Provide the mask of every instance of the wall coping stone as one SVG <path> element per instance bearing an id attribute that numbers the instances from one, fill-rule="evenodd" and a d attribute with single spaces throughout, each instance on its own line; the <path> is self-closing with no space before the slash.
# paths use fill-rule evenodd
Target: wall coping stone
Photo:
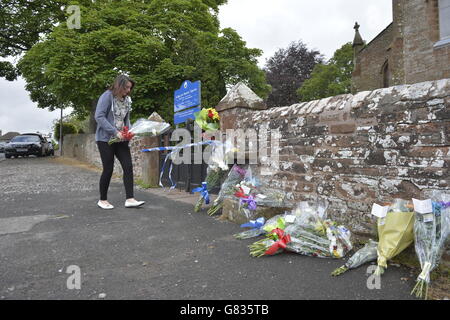
<path id="1" fill-rule="evenodd" d="M 234 86 L 229 91 L 216 107 L 216 110 L 219 112 L 230 109 L 239 108 L 244 108 L 258 110 L 263 110 L 268 109 L 262 98 L 258 96 L 247 86 L 244 83 L 240 82 Z"/>

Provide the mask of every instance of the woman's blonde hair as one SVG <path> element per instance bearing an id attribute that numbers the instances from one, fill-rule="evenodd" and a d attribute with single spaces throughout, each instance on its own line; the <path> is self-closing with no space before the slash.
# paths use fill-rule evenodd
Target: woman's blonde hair
<path id="1" fill-rule="evenodd" d="M 110 86 L 109 90 L 111 90 L 113 95 L 116 96 L 119 94 L 119 90 L 122 89 L 124 89 L 128 81 L 129 82 L 131 83 L 131 90 L 132 90 L 136 82 L 129 77 L 125 75 L 120 75 L 118 76 L 117 76 L 113 84 L 113 85 Z"/>

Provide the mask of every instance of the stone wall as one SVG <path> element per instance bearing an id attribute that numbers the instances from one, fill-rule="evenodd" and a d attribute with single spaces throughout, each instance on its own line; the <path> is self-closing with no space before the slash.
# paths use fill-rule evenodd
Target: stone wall
<path id="1" fill-rule="evenodd" d="M 64 156 L 73 158 L 93 165 L 102 169 L 102 165 L 99 152 L 95 140 L 95 134 L 72 134 L 64 136 L 63 151 Z M 149 154 L 140 152 L 144 147 L 149 147 L 142 138 L 136 138 L 131 141 L 130 149 L 131 149 L 134 177 L 138 180 L 142 175 L 143 161 L 144 157 L 149 156 Z M 121 175 L 123 172 L 119 162 L 116 158 L 115 160 L 114 169 L 114 173 Z"/>
<path id="2" fill-rule="evenodd" d="M 332 218 L 349 226 L 353 232 L 361 234 L 373 234 L 374 218 L 370 213 L 373 203 L 389 202 L 396 197 L 408 199 L 415 197 L 419 198 L 431 190 L 444 190 L 450 192 L 448 169 L 450 157 L 450 79 L 400 86 L 339 96 L 278 108 L 263 110 L 253 110 L 242 103 L 236 105 L 231 109 L 220 103 L 222 122 L 237 129 L 254 129 L 259 132 L 269 129 L 279 129 L 281 133 L 279 164 L 272 163 L 261 171 L 267 174 L 262 177 L 269 186 L 286 192 L 288 197 L 295 201 L 314 199 L 319 196 L 327 198 L 330 203 L 329 212 Z"/>

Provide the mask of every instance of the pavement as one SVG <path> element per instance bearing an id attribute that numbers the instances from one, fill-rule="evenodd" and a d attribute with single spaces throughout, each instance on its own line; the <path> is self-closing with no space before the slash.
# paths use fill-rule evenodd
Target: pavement
<path id="1" fill-rule="evenodd" d="M 89 166 L 55 157 L 47 158 L 29 158 L 0 160 L 0 272 L 0 299 L 7 300 L 94 300 L 98 299 L 145 300 L 331 300 L 339 299 L 358 300 L 384 299 L 389 300 L 414 299 L 410 294 L 416 277 L 404 266 L 390 266 L 382 277 L 379 288 L 372 288 L 373 281 L 367 271 L 370 264 L 348 272 L 336 278 L 329 274 L 347 260 L 322 259 L 287 253 L 261 258 L 251 258 L 247 246 L 259 239 L 237 240 L 232 235 L 243 230 L 237 224 L 208 216 L 205 211 L 193 213 L 193 206 L 198 196 L 176 190 L 148 189 L 136 188 L 135 198 L 147 201 L 141 209 L 124 208 L 124 189 L 120 179 L 116 176 L 110 185 L 109 200 L 117 208 L 108 211 L 97 208 L 99 170 Z"/>

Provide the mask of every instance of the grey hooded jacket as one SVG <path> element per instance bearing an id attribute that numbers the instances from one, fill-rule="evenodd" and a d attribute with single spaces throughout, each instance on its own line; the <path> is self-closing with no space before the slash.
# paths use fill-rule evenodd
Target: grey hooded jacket
<path id="1" fill-rule="evenodd" d="M 98 141 L 108 142 L 112 138 L 116 137 L 118 131 L 115 126 L 114 105 L 114 101 L 112 91 L 106 90 L 100 97 L 97 104 L 95 115 L 95 119 L 97 123 L 97 127 L 95 136 L 95 140 Z M 130 120 L 130 116 L 131 106 L 125 115 L 124 123 L 130 128 L 131 127 Z M 130 105 L 131 105 L 131 99 L 128 95 L 125 99 L 129 99 Z"/>

